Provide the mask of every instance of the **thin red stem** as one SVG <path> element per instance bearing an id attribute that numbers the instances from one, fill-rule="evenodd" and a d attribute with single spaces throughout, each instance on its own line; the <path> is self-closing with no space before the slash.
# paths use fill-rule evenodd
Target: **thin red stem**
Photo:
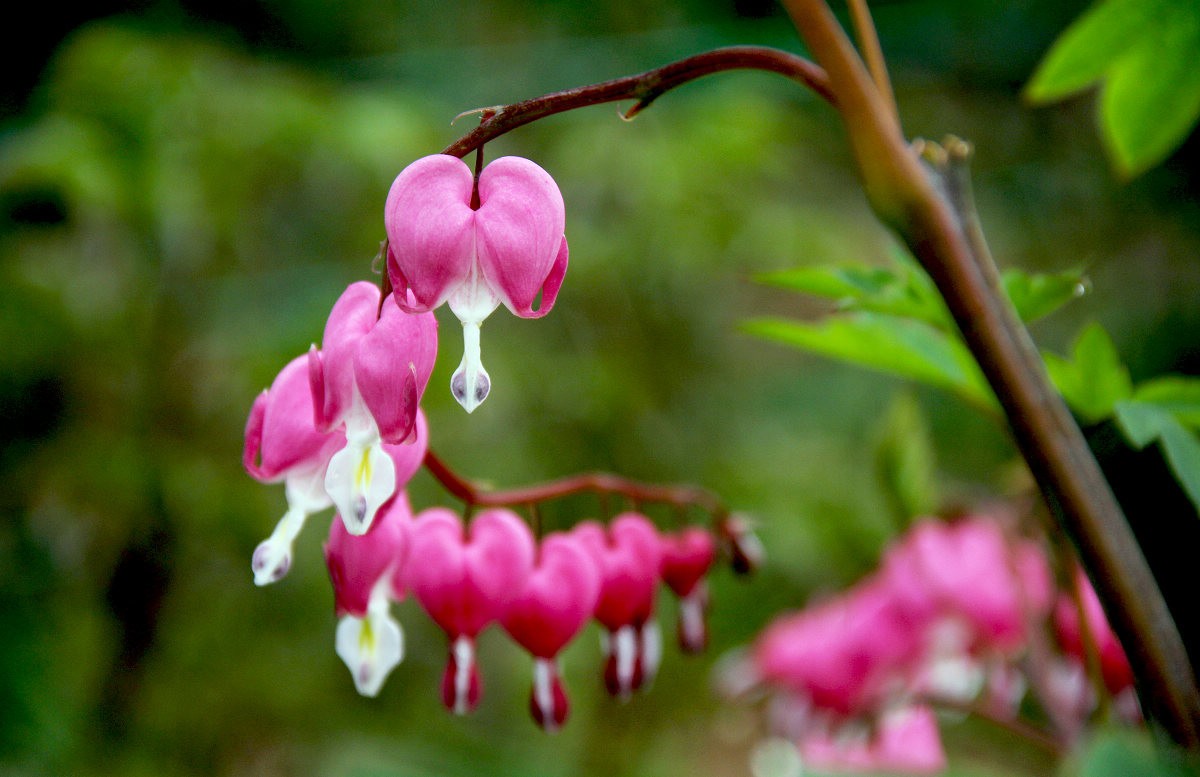
<path id="1" fill-rule="evenodd" d="M 836 103 L 824 70 L 808 60 L 795 54 L 772 48 L 755 46 L 733 46 L 702 53 L 635 75 L 549 94 L 509 105 L 485 109 L 479 126 L 446 148 L 442 153 L 461 157 L 485 143 L 516 128 L 547 116 L 587 106 L 636 99 L 636 104 L 622 115 L 630 119 L 665 92 L 698 78 L 715 73 L 740 69 L 753 69 L 777 73 L 807 86 L 823 99 L 832 104 Z"/>
<path id="2" fill-rule="evenodd" d="M 706 490 L 691 486 L 648 484 L 628 479 L 614 474 L 600 472 L 579 474 L 541 484 L 508 490 L 488 490 L 458 475 L 431 450 L 427 450 L 424 460 L 424 466 L 450 494 L 472 507 L 508 507 L 532 505 L 580 493 L 596 493 L 602 497 L 616 493 L 636 502 L 650 502 L 664 504 L 679 508 L 698 507 L 708 512 L 717 521 L 728 515 L 728 510 L 717 496 Z"/>

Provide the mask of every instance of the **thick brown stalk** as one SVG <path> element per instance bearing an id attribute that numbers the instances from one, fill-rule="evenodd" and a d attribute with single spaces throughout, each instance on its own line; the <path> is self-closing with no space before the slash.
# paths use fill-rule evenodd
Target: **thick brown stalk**
<path id="1" fill-rule="evenodd" d="M 1200 747 L 1200 695 L 1183 643 L 1149 567 L 1111 491 L 1074 420 L 1054 390 L 1032 341 L 994 280 L 996 275 L 986 256 L 977 256 L 953 207 L 938 193 L 903 137 L 852 46 L 823 0 L 787 0 L 783 1 L 817 61 L 825 67 L 853 146 L 870 202 L 880 217 L 900 235 L 933 278 L 1004 410 L 1016 442 L 1047 501 L 1080 552 L 1117 633 L 1128 650 L 1144 708 L 1182 746 Z"/>
<path id="2" fill-rule="evenodd" d="M 753 69 L 777 73 L 803 84 L 832 104 L 833 99 L 825 72 L 810 61 L 789 52 L 758 46 L 734 46 L 701 53 L 640 74 L 554 93 L 508 105 L 482 109 L 483 118 L 478 127 L 446 148 L 442 153 L 461 157 L 490 140 L 523 125 L 550 115 L 583 107 L 611 102 L 637 100 L 635 104 L 622 115 L 631 118 L 667 91 L 706 75 L 737 69 Z"/>

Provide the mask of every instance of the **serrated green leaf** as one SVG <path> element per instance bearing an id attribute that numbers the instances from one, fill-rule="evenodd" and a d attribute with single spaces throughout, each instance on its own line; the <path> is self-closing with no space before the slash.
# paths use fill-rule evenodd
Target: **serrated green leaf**
<path id="1" fill-rule="evenodd" d="M 1087 87 L 1104 76 L 1147 29 L 1154 31 L 1162 0 L 1108 0 L 1095 4 L 1069 27 L 1055 42 L 1035 72 L 1025 90 L 1025 97 L 1036 102 L 1047 102 L 1057 100 Z"/>
<path id="2" fill-rule="evenodd" d="M 1003 274 L 1002 281 L 1006 292 L 1021 320 L 1027 323 L 1049 315 L 1086 292 L 1086 282 L 1082 273 L 1077 271 L 1069 271 L 1051 274 L 1031 274 L 1011 268 Z"/>
<path id="3" fill-rule="evenodd" d="M 1132 397 L 1140 403 L 1151 404 L 1168 411 L 1183 425 L 1194 428 L 1200 428 L 1200 378 L 1169 375 L 1153 379 L 1137 385 Z"/>
<path id="4" fill-rule="evenodd" d="M 985 409 L 996 410 L 997 403 L 971 354 L 959 340 L 924 323 L 888 315 L 862 312 L 833 317 L 814 323 L 772 318 L 746 321 L 741 328 L 748 333 L 825 356 L 952 391 Z"/>
<path id="5" fill-rule="evenodd" d="M 915 397 L 908 392 L 895 397 L 884 418 L 875 453 L 876 471 L 901 526 L 907 525 L 914 517 L 931 514 L 938 504 L 934 446 L 928 424 Z"/>
<path id="6" fill-rule="evenodd" d="M 1184 140 L 1200 115 L 1200 68 L 1196 65 L 1200 54 L 1200 2 L 1169 2 L 1155 23 L 1151 34 L 1142 36 L 1123 56 L 1107 77 L 1101 100 L 1100 113 L 1104 140 L 1120 171 L 1128 176 L 1136 175 L 1163 159 Z"/>
<path id="7" fill-rule="evenodd" d="M 1080 334 L 1074 345 L 1071 361 L 1052 354 L 1044 354 L 1044 360 L 1051 379 L 1071 409 L 1087 423 L 1096 423 L 1112 415 L 1116 403 L 1132 396 L 1132 384 L 1128 370 L 1122 362 L 1109 336 L 1099 324 L 1093 323 Z"/>
<path id="8" fill-rule="evenodd" d="M 1118 425 L 1132 445 L 1140 449 L 1156 441 L 1161 445 L 1164 457 L 1172 471 L 1193 504 L 1200 512 L 1200 440 L 1181 425 L 1169 411 L 1154 405 L 1129 400 L 1116 403 L 1115 412 Z"/>

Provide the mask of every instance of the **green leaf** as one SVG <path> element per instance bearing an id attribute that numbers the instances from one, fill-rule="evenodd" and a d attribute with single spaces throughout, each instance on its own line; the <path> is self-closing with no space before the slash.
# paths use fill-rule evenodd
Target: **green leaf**
<path id="1" fill-rule="evenodd" d="M 1200 4 L 1193 0 L 1183 3 L 1176 0 L 1154 26 L 1153 34 L 1142 38 L 1121 60 L 1108 76 L 1101 100 L 1100 114 L 1104 140 L 1120 171 L 1128 176 L 1136 175 L 1163 159 L 1186 138 L 1200 114 L 1200 68 L 1196 65 L 1200 54 Z"/>
<path id="2" fill-rule="evenodd" d="M 760 275 L 755 279 L 766 284 L 836 300 L 844 310 L 864 310 L 922 321 L 942 329 L 952 329 L 953 322 L 940 296 L 925 274 L 916 266 L 895 271 L 885 268 L 854 265 L 804 267 Z"/>
<path id="3" fill-rule="evenodd" d="M 1162 0 L 1108 0 L 1095 4 L 1069 27 L 1055 42 L 1035 72 L 1025 90 L 1025 96 L 1032 101 L 1041 103 L 1054 101 L 1086 88 L 1107 74 L 1126 52 L 1148 29 L 1152 34 L 1156 27 L 1156 17 L 1161 11 Z"/>
<path id="4" fill-rule="evenodd" d="M 1010 269 L 1003 274 L 1002 281 L 1006 292 L 1022 321 L 1027 323 L 1049 315 L 1071 301 L 1085 294 L 1087 290 L 1087 281 L 1080 271 L 1069 271 L 1052 274 L 1031 274 L 1015 269 Z"/>
<path id="5" fill-rule="evenodd" d="M 1200 429 L 1200 378 L 1169 375 L 1153 379 L 1137 385 L 1132 398 L 1141 403 L 1152 404 L 1170 412 L 1180 423 L 1188 427 Z"/>
<path id="6" fill-rule="evenodd" d="M 915 397 L 910 393 L 903 393 L 893 400 L 883 420 L 880 437 L 875 450 L 876 471 L 901 526 L 905 526 L 915 517 L 932 514 L 938 505 L 934 446 L 928 424 Z"/>
<path id="7" fill-rule="evenodd" d="M 1117 403 L 1115 407 L 1117 423 L 1131 444 L 1140 449 L 1154 442 L 1160 443 L 1164 457 L 1175 476 L 1194 505 L 1200 510 L 1200 442 L 1193 433 L 1184 428 L 1168 410 L 1149 404 L 1131 400 Z"/>
<path id="8" fill-rule="evenodd" d="M 1093 6 L 1056 41 L 1027 86 L 1025 96 L 1036 103 L 1060 99 L 1104 79 L 1105 85 L 1100 103 L 1101 132 L 1109 154 L 1121 174 L 1132 177 L 1162 160 L 1184 140 L 1200 116 L 1200 68 L 1195 67 L 1200 48 L 1200 4 L 1192 0 L 1105 0 Z"/>
<path id="9" fill-rule="evenodd" d="M 1132 397 L 1132 383 L 1127 369 L 1122 362 L 1109 336 L 1099 324 L 1093 323 L 1080 334 L 1075 343 L 1071 361 L 1049 353 L 1044 354 L 1045 363 L 1052 381 L 1073 411 L 1087 423 L 1096 423 L 1112 415 L 1116 402 Z"/>
<path id="10" fill-rule="evenodd" d="M 952 391 L 985 409 L 996 410 L 997 403 L 971 354 L 959 340 L 924 323 L 882 314 L 861 312 L 827 319 L 815 323 L 772 318 L 747 321 L 741 327 L 748 333 L 825 356 Z"/>

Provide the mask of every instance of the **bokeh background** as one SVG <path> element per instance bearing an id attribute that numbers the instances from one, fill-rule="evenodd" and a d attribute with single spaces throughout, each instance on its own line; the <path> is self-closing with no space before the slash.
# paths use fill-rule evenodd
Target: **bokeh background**
<path id="1" fill-rule="evenodd" d="M 893 241 L 869 216 L 833 111 L 791 83 L 763 73 L 727 73 L 670 93 L 630 124 L 607 105 L 549 119 L 490 144 L 489 155 L 528 155 L 557 177 L 567 204 L 572 264 L 554 313 L 535 323 L 497 312 L 484 327 L 484 356 L 494 382 L 490 400 L 468 419 L 446 390 L 462 343 L 456 321 L 441 315 L 442 352 L 425 403 L 435 450 L 464 474 L 507 487 L 598 468 L 644 480 L 703 484 L 757 520 L 770 561 L 751 581 L 715 572 L 711 652 L 696 660 L 669 648 L 656 688 L 626 705 L 601 692 L 595 626 L 564 657 L 575 714 L 564 732 L 547 737 L 527 719 L 528 659 L 494 632 L 481 640 L 486 699 L 475 716 L 455 719 L 437 701 L 445 640 L 411 601 L 399 607 L 410 650 L 377 699 L 360 699 L 333 649 L 333 604 L 320 551 L 330 515 L 312 519 L 287 580 L 261 591 L 251 583 L 249 555 L 283 512 L 283 488 L 257 485 L 240 468 L 243 421 L 254 397 L 287 361 L 319 339 L 330 306 L 348 282 L 372 278 L 388 184 L 407 162 L 442 148 L 472 125 L 456 113 L 646 69 L 719 44 L 757 43 L 801 50 L 789 21 L 767 0 L 669 0 L 662 2 L 307 0 L 96 2 L 87 13 L 47 5 L 13 35 L 31 52 L 6 67 L 0 106 L 0 774 L 19 775 L 742 775 L 763 732 L 758 709 L 723 704 L 713 691 L 714 667 L 778 612 L 861 577 L 897 528 L 876 464 L 897 412 L 930 430 L 943 505 L 967 505 L 1027 487 L 1004 434 L 955 399 L 749 338 L 737 323 L 763 313 L 819 317 L 829 306 L 752 283 L 753 274 L 814 262 L 887 263 Z M 950 131 L 975 141 L 979 207 L 1001 265 L 1088 272 L 1091 292 L 1033 330 L 1041 345 L 1061 352 L 1087 321 L 1104 323 L 1137 377 L 1200 369 L 1200 221 L 1195 139 L 1160 167 L 1129 183 L 1116 180 L 1098 146 L 1090 96 L 1034 111 L 1018 95 L 1048 43 L 1084 8 L 1084 2 L 922 0 L 874 5 L 909 135 L 937 138 Z M 1044 774 L 1051 766 L 993 730 L 967 722 L 947 728 L 953 774 Z M 601 509 L 582 497 L 546 507 L 547 523 L 564 527 Z M 411 485 L 415 505 L 454 504 L 424 472 Z M 664 595 L 661 613 L 669 637 L 675 605 Z"/>

